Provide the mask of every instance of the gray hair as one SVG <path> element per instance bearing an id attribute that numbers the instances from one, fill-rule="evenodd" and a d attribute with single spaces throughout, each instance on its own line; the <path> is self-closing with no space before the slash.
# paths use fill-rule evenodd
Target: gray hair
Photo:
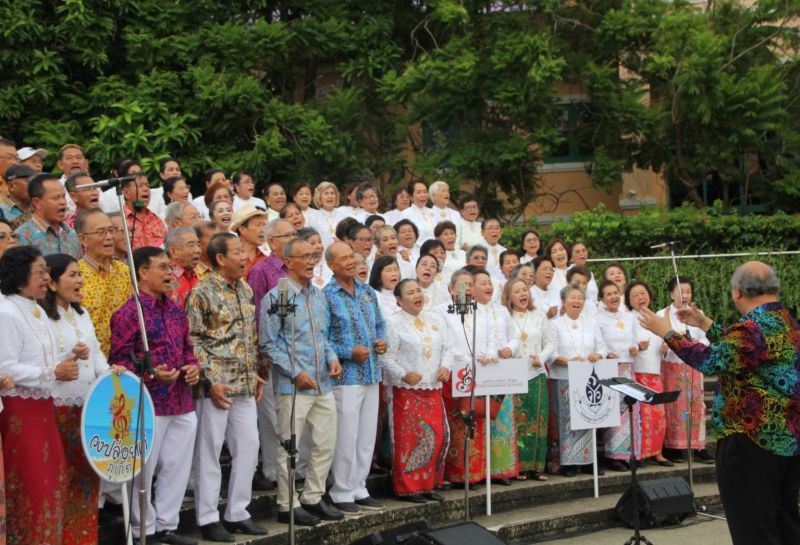
<path id="1" fill-rule="evenodd" d="M 283 248 L 282 254 L 284 258 L 289 257 L 294 257 L 294 246 L 298 243 L 302 242 L 306 242 L 306 240 L 298 237 L 294 237 L 287 242 Z"/>
<path id="2" fill-rule="evenodd" d="M 76 190 L 78 184 L 77 183 L 78 179 L 86 177 L 91 180 L 91 176 L 85 171 L 81 171 L 72 174 L 66 178 L 65 183 L 65 188 L 67 192 L 72 192 Z"/>
<path id="3" fill-rule="evenodd" d="M 384 232 L 390 231 L 396 235 L 395 229 L 390 225 L 384 225 L 377 228 L 374 235 L 374 241 L 376 245 L 380 243 L 380 240 Z"/>
<path id="4" fill-rule="evenodd" d="M 733 288 L 740 290 L 745 297 L 752 298 L 764 295 L 779 295 L 780 291 L 780 282 L 778 276 L 772 268 L 765 264 L 759 262 L 763 267 L 754 267 L 751 262 L 739 266 L 735 271 L 731 279 L 731 284 Z"/>
<path id="5" fill-rule="evenodd" d="M 298 230 L 297 229 L 296 238 L 307 241 L 314 236 L 320 236 L 318 231 L 316 229 L 309 227 L 305 227 Z"/>
<path id="6" fill-rule="evenodd" d="M 291 225 L 288 221 L 282 218 L 276 218 L 268 223 L 265 229 L 265 236 L 267 240 L 268 240 L 279 224 L 286 223 Z"/>
<path id="7" fill-rule="evenodd" d="M 466 255 L 466 259 L 469 260 L 473 255 L 476 251 L 480 251 L 484 253 L 488 257 L 489 252 L 486 246 L 479 244 L 477 244 L 470 247 L 467 251 Z"/>
<path id="8" fill-rule="evenodd" d="M 429 195 L 433 195 L 437 193 L 442 189 L 446 188 L 449 189 L 449 185 L 445 182 L 441 180 L 437 180 L 429 186 Z"/>
<path id="9" fill-rule="evenodd" d="M 458 279 L 463 276 L 473 276 L 468 270 L 462 268 L 455 271 L 451 274 L 449 285 L 452 286 L 456 286 Z"/>
<path id="10" fill-rule="evenodd" d="M 327 246 L 325 250 L 324 255 L 326 262 L 330 263 L 333 259 L 332 250 L 339 245 L 343 245 L 349 247 L 346 243 L 340 241 L 336 241 Z"/>
<path id="11" fill-rule="evenodd" d="M 75 231 L 80 234 L 84 233 L 85 228 L 89 218 L 93 215 L 98 214 L 107 215 L 99 208 L 92 208 L 79 211 L 76 217 L 75 222 Z"/>
<path id="12" fill-rule="evenodd" d="M 577 290 L 583 297 L 585 301 L 586 298 L 586 294 L 585 290 L 581 287 L 577 285 L 573 284 L 569 284 L 560 290 L 560 297 L 562 302 L 566 300 L 570 293 Z"/>
<path id="13" fill-rule="evenodd" d="M 165 238 L 165 248 L 168 253 L 173 248 L 183 244 L 183 236 L 189 234 L 193 236 L 197 236 L 194 227 L 188 226 L 183 226 L 169 229 Z"/>
<path id="14" fill-rule="evenodd" d="M 185 201 L 175 201 L 167 205 L 165 217 L 166 223 L 168 227 L 174 225 L 175 221 L 182 219 L 186 208 L 192 204 L 186 201 Z"/>

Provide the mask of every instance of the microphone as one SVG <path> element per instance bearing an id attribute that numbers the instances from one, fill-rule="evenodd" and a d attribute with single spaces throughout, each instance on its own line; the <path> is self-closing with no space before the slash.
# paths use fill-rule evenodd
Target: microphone
<path id="1" fill-rule="evenodd" d="M 650 246 L 651 249 L 659 249 L 667 247 L 671 247 L 680 244 L 680 241 L 669 241 L 664 243 L 653 245 Z"/>
<path id="2" fill-rule="evenodd" d="M 288 278 L 284 277 L 279 280 L 278 287 L 278 292 L 277 313 L 279 317 L 284 318 L 290 313 L 289 305 L 289 296 L 288 291 L 289 287 Z"/>
<path id="3" fill-rule="evenodd" d="M 135 180 L 138 177 L 143 175 L 143 173 L 136 173 L 120 177 L 113 177 L 108 179 L 96 181 L 95 184 L 114 185 L 124 183 Z"/>
<path id="4" fill-rule="evenodd" d="M 457 282 L 457 305 L 462 306 L 466 304 L 466 284 L 462 281 Z"/>

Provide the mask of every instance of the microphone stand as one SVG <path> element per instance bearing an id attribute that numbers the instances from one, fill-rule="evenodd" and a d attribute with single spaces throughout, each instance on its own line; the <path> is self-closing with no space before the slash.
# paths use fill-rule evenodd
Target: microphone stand
<path id="1" fill-rule="evenodd" d="M 143 309 L 140 297 L 140 292 L 133 259 L 132 239 L 125 216 L 124 199 L 122 192 L 123 183 L 130 181 L 137 176 L 116 177 L 90 184 L 82 185 L 81 188 L 94 188 L 115 187 L 119 206 L 122 216 L 122 223 L 126 246 L 126 253 L 129 264 L 129 271 L 137 312 L 138 324 L 142 345 L 142 360 L 137 359 L 131 354 L 140 376 L 139 395 L 139 407 L 137 421 L 137 436 L 138 450 L 141 457 L 140 472 L 142 476 L 138 499 L 140 515 L 139 528 L 139 545 L 146 545 L 147 496 L 149 483 L 143 478 L 146 472 L 144 420 L 144 412 L 141 406 L 144 395 L 144 379 L 146 375 L 152 378 L 156 375 L 152 366 L 151 354 L 145 324 Z"/>
<path id="2" fill-rule="evenodd" d="M 463 300 L 459 297 L 455 302 L 448 307 L 448 312 L 458 314 L 461 320 L 462 326 L 465 331 L 465 315 L 471 313 L 473 318 L 472 337 L 472 345 L 470 349 L 471 358 L 470 371 L 471 377 L 469 407 L 468 414 L 461 416 L 467 429 L 464 438 L 464 459 L 465 469 L 464 496 L 465 522 L 470 522 L 469 490 L 470 492 L 470 453 L 471 443 L 474 439 L 476 423 L 475 414 L 476 364 L 476 333 L 477 305 L 476 301 Z"/>
<path id="3" fill-rule="evenodd" d="M 296 463 L 298 454 L 295 424 L 295 412 L 297 389 L 295 379 L 295 360 L 293 356 L 295 348 L 295 317 L 296 305 L 293 297 L 286 303 L 272 301 L 268 311 L 270 315 L 278 314 L 280 321 L 280 332 L 284 338 L 290 362 L 291 373 L 292 395 L 290 415 L 290 438 L 280 441 L 280 445 L 288 453 L 287 464 L 287 469 L 289 485 L 289 545 L 295 545 L 295 528 L 294 505 Z M 292 317 L 292 325 L 291 329 L 292 339 L 291 350 L 288 350 L 289 346 L 286 340 L 285 323 L 287 317 L 290 313 Z"/>

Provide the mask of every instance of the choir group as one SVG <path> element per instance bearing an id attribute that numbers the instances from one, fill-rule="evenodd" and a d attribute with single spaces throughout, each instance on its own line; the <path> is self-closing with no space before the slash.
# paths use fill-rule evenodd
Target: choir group
<path id="1" fill-rule="evenodd" d="M 267 184 L 260 199 L 253 176 L 242 170 L 229 179 L 217 168 L 204 173 L 205 194 L 193 199 L 176 159 L 160 163 L 161 188 L 154 188 L 137 160 L 118 160 L 112 175 L 131 177 L 121 186 L 122 208 L 114 191 L 82 187 L 93 182 L 81 147 L 70 143 L 60 150 L 56 163 L 63 176 L 41 172 L 45 151 L 14 147 L 19 162 L 4 169 L 0 226 L 0 315 L 6 335 L 0 346 L 1 431 L 5 481 L 3 544 L 96 544 L 99 502 L 120 502 L 120 490 L 99 481 L 82 453 L 79 424 L 86 391 L 101 373 L 133 370 L 142 350 L 129 267 L 138 278 L 155 373 L 144 378 L 156 409 L 155 442 L 150 463 L 134 484 L 151 488 L 146 514 L 132 501 L 133 535 L 144 517 L 148 542 L 196 543 L 177 532 L 179 510 L 188 487 L 194 496 L 197 522 L 205 540 L 234 541 L 233 533 L 264 534 L 247 511 L 253 489 L 278 489 L 278 520 L 310 525 L 384 507 L 365 487 L 370 471 L 390 471 L 395 496 L 414 503 L 443 501 L 439 491 L 468 482 L 546 479 L 549 472 L 569 477 L 591 469 L 592 431 L 572 431 L 569 421 L 568 362 L 617 359 L 619 373 L 657 390 L 681 390 L 681 398 L 667 408 L 639 405 L 634 413 L 636 460 L 669 466 L 687 449 L 706 462 L 703 375 L 685 365 L 661 339 L 639 326 L 638 313 L 652 306 L 653 287 L 629 278 L 623 266 L 612 262 L 596 277 L 587 265 L 589 250 L 579 241 L 551 240 L 543 249 L 538 232 L 528 229 L 512 249 L 500 245 L 501 221 L 481 215 L 478 198 L 464 194 L 454 207 L 447 183 L 416 180 L 394 191 L 384 212 L 380 190 L 372 183 L 296 185 Z M 452 397 L 452 372 L 471 362 L 473 352 L 480 367 L 511 357 L 524 361 L 529 392 L 476 401 L 477 423 L 468 469 L 463 465 L 468 400 Z M 607 469 L 626 471 L 631 445 L 627 411 L 620 405 L 621 425 L 599 433 Z M 678 278 L 666 285 L 674 304 L 658 312 L 669 316 L 674 330 L 708 344 L 702 329 L 687 327 L 676 318 L 676 309 L 692 300 L 692 279 Z M 287 439 L 293 414 L 299 442 L 298 476 L 305 481 L 300 493 L 290 498 L 283 440 Z M 475 316 L 463 321 L 449 308 L 459 291 L 476 303 Z M 231 459 L 224 514 L 217 511 L 224 476 L 219 458 L 225 446 Z M 284 319 L 273 310 L 282 293 L 289 296 L 294 311 Z M 490 421 L 490 472 L 486 469 L 485 414 Z M 124 226 L 130 229 L 134 250 L 132 263 L 125 252 Z M 14 143 L 0 138 L 0 149 Z"/>

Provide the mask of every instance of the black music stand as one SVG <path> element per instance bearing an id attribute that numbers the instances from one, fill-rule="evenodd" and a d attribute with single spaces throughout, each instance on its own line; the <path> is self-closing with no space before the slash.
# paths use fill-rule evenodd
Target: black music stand
<path id="1" fill-rule="evenodd" d="M 641 535 L 638 503 L 639 493 L 639 484 L 637 474 L 637 462 L 635 458 L 635 436 L 633 412 L 633 407 L 637 402 L 655 405 L 674 402 L 679 397 L 680 391 L 658 392 L 625 377 L 614 377 L 607 379 L 603 379 L 599 381 L 601 385 L 618 392 L 624 396 L 623 401 L 627 406 L 628 410 L 631 442 L 631 451 L 629 461 L 631 474 L 633 505 L 634 534 L 624 545 L 653 545 L 645 536 Z"/>

